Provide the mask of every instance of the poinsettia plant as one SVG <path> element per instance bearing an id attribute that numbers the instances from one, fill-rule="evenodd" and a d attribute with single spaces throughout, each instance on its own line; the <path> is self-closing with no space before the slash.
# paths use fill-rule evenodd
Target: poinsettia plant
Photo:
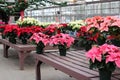
<path id="1" fill-rule="evenodd" d="M 36 48 L 36 53 L 41 54 L 44 52 L 43 50 L 45 46 L 49 44 L 49 36 L 40 32 L 39 33 L 35 33 L 31 36 L 30 40 L 37 45 Z"/>
<path id="2" fill-rule="evenodd" d="M 57 33 L 62 33 L 60 32 L 65 33 L 68 31 L 68 24 L 66 23 L 61 23 L 57 25 Z"/>
<path id="3" fill-rule="evenodd" d="M 78 42 L 79 46 L 83 48 L 87 51 L 90 49 L 91 49 L 92 45 L 97 44 L 97 45 L 101 45 L 104 44 L 106 39 L 104 35 L 106 33 L 99 32 L 101 31 L 97 29 L 99 28 L 93 27 L 91 27 L 87 32 L 87 26 L 82 26 L 84 27 L 81 27 L 77 34 L 78 38 L 79 36 L 79 41 Z"/>
<path id="4" fill-rule="evenodd" d="M 70 34 L 59 33 L 61 34 L 56 34 L 56 35 L 51 37 L 50 41 L 50 45 L 52 45 L 57 46 L 55 45 L 60 46 L 65 46 L 63 47 L 67 49 L 68 48 L 70 48 L 70 47 L 74 42 L 74 38 L 70 36 L 68 35 Z"/>
<path id="5" fill-rule="evenodd" d="M 104 44 L 100 46 L 94 46 L 86 53 L 86 57 L 88 58 L 90 63 L 90 67 L 91 69 L 98 68 L 98 69 L 105 68 L 110 71 L 113 72 L 115 70 L 116 66 L 120 68 L 120 49 L 116 46 L 109 44 Z"/>
<path id="6" fill-rule="evenodd" d="M 41 42 L 43 43 L 43 47 L 46 47 L 44 46 L 48 45 L 49 41 L 49 36 L 40 32 L 38 33 L 34 33 L 30 38 L 31 41 L 36 44 L 40 44 L 38 43 Z"/>
<path id="7" fill-rule="evenodd" d="M 98 44 L 96 45 L 101 45 L 105 43 L 111 43 L 117 46 L 120 46 L 119 43 L 120 43 L 119 39 L 120 41 L 120 18 L 119 18 L 112 16 L 100 17 L 102 16 L 96 16 L 94 17 L 85 19 L 86 27 L 83 28 L 82 26 L 78 31 L 79 41 L 80 43 L 77 43 L 81 45 L 82 43 L 83 48 L 84 46 L 88 48 L 85 49 L 88 50 L 93 46 L 91 45 Z M 81 31 L 84 29 L 86 31 Z"/>
<path id="8" fill-rule="evenodd" d="M 19 19 L 16 23 L 21 27 L 27 27 L 36 26 L 40 26 L 40 22 L 36 19 L 35 18 L 31 18 L 27 17 L 28 18 L 23 18 L 23 20 Z"/>
<path id="9" fill-rule="evenodd" d="M 32 27 L 22 27 L 24 28 L 19 28 L 17 36 L 18 38 L 22 43 L 23 44 L 27 44 L 28 41 L 27 40 L 32 36 L 33 32 Z"/>
<path id="10" fill-rule="evenodd" d="M 17 37 L 17 33 L 19 28 L 18 25 L 7 25 L 6 24 L 5 29 L 3 33 L 6 37 Z"/>
<path id="11" fill-rule="evenodd" d="M 32 26 L 30 27 L 21 27 L 23 28 L 20 27 L 18 31 L 18 34 L 17 35 L 19 39 L 23 39 L 24 38 L 29 39 L 32 35 L 33 33 L 42 32 L 43 30 L 43 28 L 38 26 Z"/>
<path id="12" fill-rule="evenodd" d="M 18 27 L 17 25 L 6 25 L 5 30 L 4 30 L 2 38 L 8 38 L 9 42 L 16 44 L 17 33 L 19 28 Z"/>
<path id="13" fill-rule="evenodd" d="M 80 29 L 80 27 L 87 25 L 86 24 L 84 20 L 75 20 L 77 21 L 73 21 L 68 23 L 69 29 L 71 31 L 76 31 Z"/>
<path id="14" fill-rule="evenodd" d="M 44 29 L 43 33 L 50 36 L 55 35 L 56 31 L 56 28 L 57 24 L 51 24 L 49 25 Z"/>

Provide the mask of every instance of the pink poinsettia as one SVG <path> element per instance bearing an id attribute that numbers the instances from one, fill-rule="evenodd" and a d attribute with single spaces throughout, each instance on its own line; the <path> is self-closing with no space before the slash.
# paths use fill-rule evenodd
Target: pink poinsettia
<path id="1" fill-rule="evenodd" d="M 112 63 L 114 67 L 116 66 L 120 68 L 120 49 L 117 47 L 113 45 L 108 44 L 104 44 L 100 46 L 96 46 L 92 47 L 93 48 L 89 50 L 86 54 L 87 57 L 91 60 L 92 66 L 93 67 L 101 68 L 100 67 L 100 66 L 105 67 L 107 65 L 111 64 Z M 109 69 L 112 67 L 110 66 L 107 68 Z M 98 66 L 93 66 L 96 65 Z"/>
<path id="2" fill-rule="evenodd" d="M 95 47 L 91 47 L 93 48 L 87 52 L 86 56 L 91 59 L 94 64 L 95 60 L 95 59 L 99 61 L 100 63 L 102 59 L 102 54 L 101 56 L 102 53 L 98 47 L 94 46 Z"/>
<path id="3" fill-rule="evenodd" d="M 68 48 L 73 44 L 74 40 L 75 39 L 67 34 L 59 33 L 61 34 L 56 34 L 56 35 L 51 37 L 50 41 L 50 45 L 62 45 L 67 47 Z"/>
<path id="4" fill-rule="evenodd" d="M 39 33 L 35 33 L 31 36 L 30 40 L 35 41 L 36 45 L 37 44 L 41 41 L 45 46 L 49 43 L 49 36 L 44 34 L 40 32 Z"/>
<path id="5" fill-rule="evenodd" d="M 87 23 L 87 30 L 88 30 L 93 27 L 94 27 L 98 28 L 101 32 L 106 31 L 108 31 L 109 27 L 113 26 L 117 26 L 120 27 L 120 18 L 113 16 L 108 16 L 104 17 L 98 16 L 94 16 L 96 17 L 88 18 L 84 21 Z"/>

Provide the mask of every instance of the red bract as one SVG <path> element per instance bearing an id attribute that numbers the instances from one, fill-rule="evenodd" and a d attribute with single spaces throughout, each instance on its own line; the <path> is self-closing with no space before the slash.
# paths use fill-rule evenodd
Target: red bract
<path id="1" fill-rule="evenodd" d="M 24 28 L 19 28 L 18 33 L 18 37 L 22 34 L 27 33 L 25 34 L 33 33 L 32 29 L 28 27 L 22 27 Z"/>
<path id="2" fill-rule="evenodd" d="M 49 26 L 44 29 L 43 33 L 48 34 L 46 35 L 51 35 L 55 34 L 56 29 L 57 25 L 55 24 L 50 24 Z"/>
<path id="3" fill-rule="evenodd" d="M 64 28 L 68 26 L 68 24 L 66 23 L 61 23 L 59 24 L 58 24 L 57 28 L 59 29 L 60 28 Z"/>
<path id="4" fill-rule="evenodd" d="M 44 29 L 42 27 L 38 26 L 32 26 L 31 28 L 34 34 L 35 33 L 42 32 Z"/>
<path id="5" fill-rule="evenodd" d="M 86 26 L 82 26 L 78 31 L 77 33 L 77 37 L 84 36 L 84 35 L 87 31 L 87 27 Z"/>
<path id="6" fill-rule="evenodd" d="M 92 35 L 88 37 L 88 40 L 96 41 L 97 43 L 97 40 L 100 34 L 98 33 L 94 34 L 96 35 Z"/>
<path id="7" fill-rule="evenodd" d="M 19 28 L 18 25 L 6 25 L 5 27 L 4 34 L 11 32 L 13 32 L 17 33 Z"/>

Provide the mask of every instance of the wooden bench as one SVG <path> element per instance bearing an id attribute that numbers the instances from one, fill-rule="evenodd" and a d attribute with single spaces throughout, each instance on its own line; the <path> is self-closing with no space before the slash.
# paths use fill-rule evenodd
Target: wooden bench
<path id="1" fill-rule="evenodd" d="M 0 39 L 0 41 L 3 45 L 3 56 L 7 58 L 8 58 L 8 49 L 11 47 L 15 49 L 16 50 L 17 50 L 19 58 L 20 71 L 21 70 L 25 69 L 24 68 L 24 61 L 25 59 L 31 51 L 35 51 L 36 49 L 36 45 L 28 44 L 23 44 L 25 45 L 21 44 L 13 44 L 7 40 L 5 39 Z M 58 48 L 54 47 L 56 48 L 48 46 L 47 46 L 43 49 L 48 50 L 55 50 Z"/>
<path id="2" fill-rule="evenodd" d="M 36 80 L 41 80 L 41 74 L 40 67 L 42 63 L 46 63 L 46 64 L 50 65 L 56 69 L 61 71 L 77 79 L 78 80 L 99 80 L 99 74 L 97 70 L 90 70 L 89 67 L 89 62 L 86 58 L 84 53 L 86 52 L 79 50 L 75 51 L 69 51 L 67 52 L 67 56 L 63 57 L 65 56 L 59 56 L 58 52 L 53 52 L 41 54 L 34 54 L 34 56 L 36 60 Z M 119 71 L 115 71 L 117 72 L 114 72 L 112 76 L 112 80 L 120 80 L 120 73 Z M 47 73 L 48 76 L 51 73 Z"/>
<path id="3" fill-rule="evenodd" d="M 13 44 L 7 40 L 5 39 L 0 39 L 0 41 L 3 45 L 3 56 L 7 58 L 8 58 L 8 50 L 10 47 L 13 48 L 18 51 L 19 60 L 20 70 L 23 70 L 24 68 L 24 61 L 25 59 L 31 51 L 35 50 L 35 45 L 31 45 L 25 44 L 27 45 L 19 44 Z"/>

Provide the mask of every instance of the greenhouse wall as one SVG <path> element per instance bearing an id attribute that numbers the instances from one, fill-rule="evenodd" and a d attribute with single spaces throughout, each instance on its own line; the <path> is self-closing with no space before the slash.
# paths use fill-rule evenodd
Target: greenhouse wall
<path id="1" fill-rule="evenodd" d="M 41 21 L 42 22 L 57 22 L 61 23 L 68 22 L 76 20 L 85 19 L 85 18 L 99 15 L 100 16 L 110 16 L 108 15 L 116 16 L 120 16 L 120 0 L 105 0 L 103 1 L 99 1 L 87 2 L 80 4 L 76 3 L 78 4 L 70 4 L 66 6 L 62 7 L 58 6 L 46 7 L 35 10 L 28 10 L 25 12 L 25 16 L 33 17 Z"/>

